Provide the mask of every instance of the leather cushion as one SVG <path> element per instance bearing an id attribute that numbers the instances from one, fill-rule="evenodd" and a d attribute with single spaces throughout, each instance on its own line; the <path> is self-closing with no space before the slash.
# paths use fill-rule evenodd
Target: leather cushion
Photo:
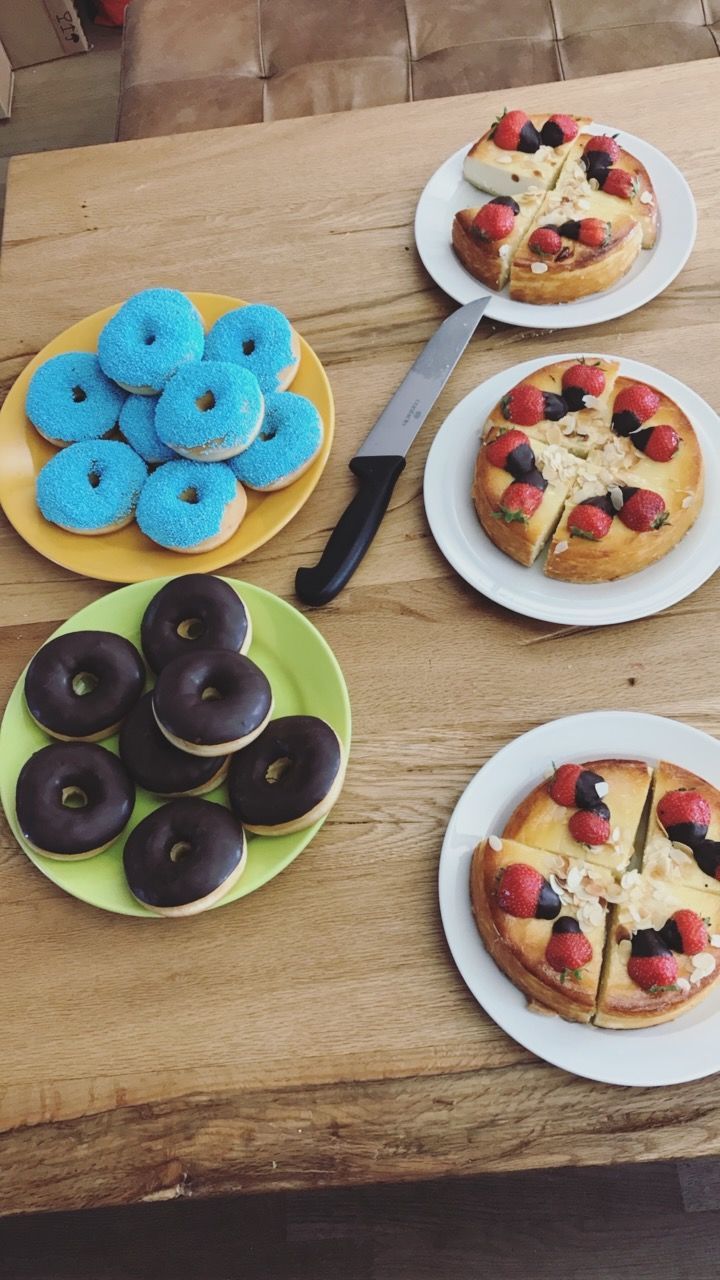
<path id="1" fill-rule="evenodd" d="M 126 25 L 118 137 L 132 138 L 387 104 L 703 58 L 717 54 L 720 40 L 720 0 L 602 0 L 591 6 L 572 0 L 400 0 L 132 0 Z"/>

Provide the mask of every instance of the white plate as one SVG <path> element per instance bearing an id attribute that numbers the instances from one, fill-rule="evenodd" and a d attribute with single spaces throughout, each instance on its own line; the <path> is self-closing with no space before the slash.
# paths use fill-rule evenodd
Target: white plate
<path id="1" fill-rule="evenodd" d="M 446 558 L 466 581 L 490 599 L 525 616 L 570 625 L 602 625 L 619 623 L 650 615 L 681 600 L 702 585 L 720 566 L 720 545 L 716 514 L 720 506 L 720 419 L 704 400 L 672 376 L 638 361 L 603 354 L 600 358 L 619 361 L 621 374 L 647 382 L 674 399 L 691 420 L 700 442 L 705 466 L 705 497 L 699 517 L 680 543 L 660 561 L 624 579 L 606 583 L 576 584 L 550 579 L 544 573 L 544 552 L 531 568 L 518 564 L 495 546 L 482 529 L 472 502 L 471 484 L 484 421 L 503 394 L 539 368 L 557 361 L 579 358 L 577 351 L 555 355 L 547 355 L 512 367 L 488 379 L 457 404 L 438 431 L 427 458 L 424 479 L 424 504 L 433 536 Z M 598 353 L 585 353 L 588 360 L 598 358 Z"/>
<path id="2" fill-rule="evenodd" d="M 629 272 L 612 288 L 568 304 L 534 305 L 511 301 L 507 287 L 501 292 L 490 291 L 465 270 L 451 247 L 451 230 L 454 213 L 463 208 L 479 206 L 492 198 L 468 183 L 463 176 L 463 162 L 471 143 L 457 151 L 432 175 L 418 202 L 415 220 L 415 238 L 418 252 L 429 274 L 445 292 L 462 304 L 492 292 L 486 316 L 511 324 L 536 328 L 569 328 L 604 322 L 639 308 L 663 291 L 681 271 L 693 247 L 698 219 L 693 196 L 683 175 L 663 153 L 644 140 L 606 125 L 592 124 L 587 132 L 617 134 L 620 145 L 645 165 L 657 196 L 660 221 L 657 240 L 653 250 L 642 250 Z"/>
<path id="3" fill-rule="evenodd" d="M 518 802 L 546 776 L 552 760 L 583 762 L 595 758 L 641 758 L 653 765 L 660 759 L 676 762 L 720 787 L 720 742 L 685 724 L 652 715 L 615 711 L 599 711 L 552 721 L 516 739 L 491 758 L 467 786 L 452 815 L 444 838 L 439 871 L 440 910 L 446 937 L 456 965 L 475 998 L 494 1021 L 517 1042 L 551 1064 L 586 1078 L 616 1085 L 661 1086 L 698 1079 L 720 1070 L 720 990 L 713 991 L 701 1004 L 672 1023 L 631 1031 L 611 1030 L 531 1013 L 521 992 L 498 969 L 482 943 L 470 909 L 469 875 L 472 850 L 481 838 L 501 832 Z"/>

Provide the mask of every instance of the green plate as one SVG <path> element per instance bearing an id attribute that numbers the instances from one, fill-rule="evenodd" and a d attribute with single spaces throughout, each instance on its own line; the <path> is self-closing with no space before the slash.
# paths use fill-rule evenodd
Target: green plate
<path id="1" fill-rule="evenodd" d="M 274 715 L 311 714 L 325 719 L 337 732 L 347 753 L 350 745 L 351 719 L 349 698 L 344 678 L 333 652 L 315 627 L 291 605 L 274 595 L 251 584 L 223 578 L 243 598 L 252 618 L 253 636 L 249 656 L 264 670 L 272 686 L 275 702 Z M 164 801 L 138 788 L 135 808 L 128 828 L 109 849 L 93 858 L 75 863 L 50 859 L 34 852 L 23 839 L 15 814 L 15 792 L 18 775 L 25 761 L 49 740 L 28 715 L 23 695 L 24 671 L 11 694 L 0 729 L 0 795 L 9 824 L 19 845 L 38 868 L 59 887 L 88 904 L 117 913 L 159 919 L 133 898 L 125 882 L 121 853 L 129 830 Z M 54 635 L 89 629 L 115 631 L 140 647 L 140 622 L 150 600 L 170 577 L 129 585 L 90 604 L 60 626 Z M 247 870 L 216 906 L 224 906 L 260 888 L 284 869 L 304 850 L 325 819 L 300 832 L 273 838 L 249 834 Z M 224 784 L 204 798 L 227 806 L 227 792 Z M 116 735 L 101 744 L 117 753 Z"/>

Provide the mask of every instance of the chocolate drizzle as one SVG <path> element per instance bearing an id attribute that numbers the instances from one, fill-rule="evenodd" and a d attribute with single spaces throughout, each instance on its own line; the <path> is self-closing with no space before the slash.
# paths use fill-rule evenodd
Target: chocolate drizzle
<path id="1" fill-rule="evenodd" d="M 561 908 L 561 902 L 559 897 L 547 880 L 544 880 L 539 894 L 537 906 L 535 912 L 535 917 L 542 919 L 554 919 L 559 915 Z"/>

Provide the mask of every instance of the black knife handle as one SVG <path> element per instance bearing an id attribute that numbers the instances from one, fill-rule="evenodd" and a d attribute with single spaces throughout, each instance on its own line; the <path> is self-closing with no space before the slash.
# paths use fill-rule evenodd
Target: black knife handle
<path id="1" fill-rule="evenodd" d="M 332 531 L 318 564 L 312 568 L 300 568 L 297 572 L 295 582 L 296 593 L 303 602 L 310 605 L 323 605 L 333 599 L 347 583 L 367 551 L 387 508 L 398 478 L 405 466 L 405 458 L 399 455 L 382 457 L 362 456 L 351 459 L 349 466 L 360 481 L 360 486 Z"/>

